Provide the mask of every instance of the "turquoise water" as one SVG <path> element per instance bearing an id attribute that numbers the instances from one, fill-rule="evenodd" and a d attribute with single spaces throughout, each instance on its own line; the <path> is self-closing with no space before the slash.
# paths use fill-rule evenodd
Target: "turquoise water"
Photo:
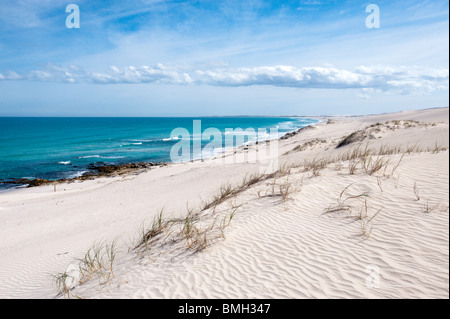
<path id="1" fill-rule="evenodd" d="M 315 120 L 298 118 L 248 117 L 211 117 L 207 118 L 0 118 L 0 182 L 0 187 L 7 187 L 1 181 L 20 178 L 31 178 L 58 179 L 78 176 L 87 171 L 87 166 L 92 163 L 103 162 L 109 164 L 121 164 L 133 162 L 170 162 L 170 149 L 178 141 L 169 137 L 173 129 L 181 127 L 193 132 L 193 120 L 201 120 L 202 131 L 211 127 L 216 128 L 224 133 L 229 129 L 243 128 L 266 129 L 277 127 L 280 135 L 287 133 L 315 122 Z M 209 141 L 201 141 L 204 146 Z"/>

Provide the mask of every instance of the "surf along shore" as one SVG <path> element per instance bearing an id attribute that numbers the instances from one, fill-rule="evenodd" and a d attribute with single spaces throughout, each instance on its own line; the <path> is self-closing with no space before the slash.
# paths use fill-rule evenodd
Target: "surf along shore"
<path id="1" fill-rule="evenodd" d="M 258 163 L 225 163 L 222 156 L 188 163 L 131 168 L 123 175 L 114 170 L 98 178 L 22 189 L 0 194 L 0 226 L 2 237 L 0 245 L 0 298 L 7 298 L 273 298 L 448 298 L 449 237 L 448 194 L 449 130 L 448 108 L 356 117 L 333 117 L 278 140 L 278 169 L 267 173 Z M 252 153 L 258 146 L 254 145 L 234 151 Z"/>

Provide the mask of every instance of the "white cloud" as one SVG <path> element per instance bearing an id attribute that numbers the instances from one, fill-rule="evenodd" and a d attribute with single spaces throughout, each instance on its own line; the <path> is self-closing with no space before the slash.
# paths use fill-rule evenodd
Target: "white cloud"
<path id="1" fill-rule="evenodd" d="M 0 81 L 5 80 L 19 80 L 23 78 L 18 74 L 15 72 L 10 71 L 5 74 L 0 73 Z"/>
<path id="2" fill-rule="evenodd" d="M 41 70 L 35 70 L 23 75 L 14 72 L 0 73 L 0 80 L 26 80 L 64 83 L 87 83 L 106 84 L 129 83 L 148 83 L 186 85 L 206 85 L 230 87 L 259 86 L 268 86 L 313 89 L 362 89 L 366 91 L 387 92 L 405 94 L 422 94 L 449 88 L 449 70 L 414 67 L 366 66 L 361 66 L 353 70 L 341 69 L 330 65 L 317 67 L 299 67 L 284 65 L 234 68 L 228 67 L 197 69 L 188 66 L 178 67 L 158 64 L 154 66 L 129 66 L 123 69 L 113 65 L 105 72 L 90 72 L 76 66 L 65 67 L 54 65 L 49 65 Z"/>
<path id="3" fill-rule="evenodd" d="M 207 84 L 231 86 L 268 85 L 287 87 L 312 88 L 350 88 L 361 87 L 368 83 L 370 79 L 368 75 L 363 75 L 345 70 L 341 70 L 333 67 L 308 67 L 298 68 L 291 66 L 276 66 L 272 67 L 261 67 L 249 68 L 227 69 L 220 69 L 204 71 L 196 71 L 199 76 L 199 80 Z"/>

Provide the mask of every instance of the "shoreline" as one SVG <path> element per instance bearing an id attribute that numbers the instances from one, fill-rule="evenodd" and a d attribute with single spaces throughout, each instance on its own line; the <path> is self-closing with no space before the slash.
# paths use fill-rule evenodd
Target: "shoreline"
<path id="1" fill-rule="evenodd" d="M 60 274 L 96 244 L 119 238 L 114 266 L 115 277 L 99 286 L 97 280 L 88 281 L 73 290 L 74 295 L 86 298 L 415 298 L 448 298 L 448 194 L 449 128 L 448 109 L 392 114 L 358 118 L 340 118 L 299 129 L 297 133 L 279 140 L 279 165 L 276 173 L 265 173 L 260 163 L 227 163 L 220 157 L 164 166 L 139 173 L 62 184 L 55 190 L 49 185 L 0 194 L 0 226 L 2 230 L 0 269 L 0 298 L 62 298 L 48 274 Z M 366 286 L 366 266 L 378 266 L 382 274 L 380 288 L 372 289 Z M 183 222 L 192 217 L 193 225 L 206 241 L 203 246 L 193 231 L 187 238 Z M 142 247 L 142 235 L 153 229 L 157 237 Z M 163 211 L 163 221 L 172 221 L 171 227 L 152 228 Z M 339 147 L 340 142 L 349 136 L 357 136 Z"/>
<path id="2" fill-rule="evenodd" d="M 107 164 L 103 162 L 93 162 L 86 165 L 88 170 L 79 176 L 71 178 L 64 178 L 51 180 L 38 178 L 33 179 L 25 178 L 16 178 L 0 181 L 0 184 L 7 185 L 16 185 L 18 186 L 7 187 L 0 190 L 0 194 L 25 188 L 42 186 L 43 185 L 52 185 L 66 183 L 78 182 L 86 180 L 91 180 L 97 178 L 119 176 L 129 174 L 136 172 L 142 172 L 157 166 L 161 167 L 178 163 L 158 162 L 129 162 L 122 164 Z M 391 113 L 382 113 L 378 114 L 356 115 L 337 115 L 301 116 L 296 115 L 288 116 L 212 116 L 209 118 L 238 117 L 259 117 L 276 118 L 281 117 L 292 118 L 313 119 L 318 121 L 316 122 L 286 133 L 282 136 L 275 139 L 279 141 L 286 139 L 285 136 L 293 136 L 303 129 L 315 125 L 325 124 L 327 120 L 351 118 L 359 118 L 393 114 Z M 201 161 L 226 155 L 227 152 L 232 152 L 255 144 L 253 143 L 235 146 L 228 150 L 224 150 L 217 154 L 211 155 L 206 158 L 195 158 L 189 162 Z M 434 107 L 436 108 L 422 109 L 416 111 L 439 110 L 446 109 L 446 107 Z M 396 113 L 412 112 L 413 111 L 404 110 Z"/>
<path id="3" fill-rule="evenodd" d="M 67 183 L 79 182 L 87 180 L 92 180 L 97 178 L 110 177 L 125 175 L 136 173 L 144 172 L 156 167 L 162 167 L 180 163 L 158 162 L 129 162 L 122 164 L 109 164 L 102 162 L 93 162 L 88 164 L 86 168 L 89 171 L 85 171 L 82 175 L 71 178 L 64 178 L 51 180 L 38 178 L 33 179 L 25 178 L 17 178 L 0 181 L 0 184 L 7 185 L 18 185 L 4 188 L 6 189 L 1 190 L 0 194 L 11 191 L 19 190 L 23 188 L 29 188 L 48 185 L 55 185 Z M 302 130 L 312 125 L 318 125 L 322 123 L 323 118 L 319 117 L 315 118 L 311 117 L 299 117 L 297 118 L 312 119 L 317 120 L 317 122 L 288 132 L 274 139 L 263 140 L 252 142 L 248 142 L 238 146 L 234 146 L 227 149 L 226 148 L 214 155 L 210 155 L 205 158 L 201 154 L 199 158 L 192 159 L 190 162 L 194 162 L 217 158 L 217 157 L 226 156 L 238 150 L 242 150 L 247 147 L 258 145 L 258 143 L 276 140 L 280 141 L 281 140 L 286 139 L 286 135 L 290 137 L 295 135 Z"/>

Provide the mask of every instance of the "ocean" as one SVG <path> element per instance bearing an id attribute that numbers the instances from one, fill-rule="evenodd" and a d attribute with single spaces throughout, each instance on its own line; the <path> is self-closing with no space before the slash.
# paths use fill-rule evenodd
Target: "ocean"
<path id="1" fill-rule="evenodd" d="M 0 189 L 11 188 L 11 184 L 3 183 L 14 179 L 25 178 L 33 179 L 37 178 L 53 180 L 80 176 L 88 170 L 88 165 L 93 163 L 120 164 L 139 162 L 170 162 L 170 149 L 179 141 L 175 138 L 171 138 L 171 131 L 176 128 L 184 128 L 193 134 L 193 120 L 201 120 L 202 131 L 208 128 L 215 128 L 219 130 L 225 135 L 232 129 L 240 128 L 244 129 L 251 128 L 255 130 L 264 129 L 268 132 L 270 128 L 278 128 L 278 138 L 287 133 L 316 122 L 317 120 L 292 117 L 248 117 L 160 118 L 151 117 L 147 118 L 14 118 L 0 117 Z M 202 147 L 210 141 L 202 140 Z M 192 154 L 193 159 L 200 154 Z M 193 139 L 198 137 L 190 135 Z"/>

